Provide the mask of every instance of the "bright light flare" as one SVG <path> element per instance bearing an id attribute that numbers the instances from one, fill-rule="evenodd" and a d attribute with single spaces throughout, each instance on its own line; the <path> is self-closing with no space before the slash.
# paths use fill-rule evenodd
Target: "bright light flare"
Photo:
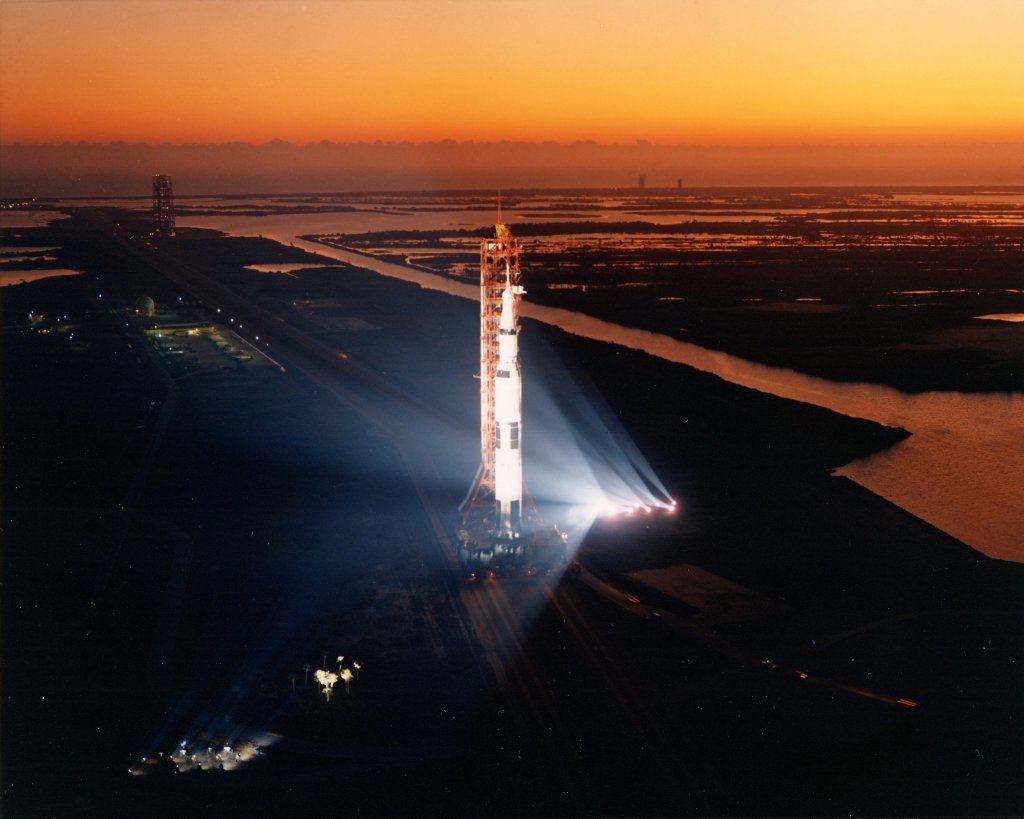
<path id="1" fill-rule="evenodd" d="M 586 513 L 595 519 L 622 516 L 629 516 L 641 513 L 650 515 L 659 511 L 674 514 L 678 509 L 678 503 L 674 500 L 665 501 L 659 500 L 633 500 L 627 501 L 609 498 L 589 503 L 584 506 Z"/>

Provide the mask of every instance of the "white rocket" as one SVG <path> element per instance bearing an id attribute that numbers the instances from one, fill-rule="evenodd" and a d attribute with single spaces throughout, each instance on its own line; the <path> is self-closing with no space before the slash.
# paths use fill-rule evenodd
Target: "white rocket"
<path id="1" fill-rule="evenodd" d="M 495 495 L 499 517 L 499 534 L 512 538 L 519 534 L 522 494 L 522 388 L 515 306 L 515 297 L 525 292 L 521 286 L 511 284 L 511 272 L 506 265 L 506 283 L 502 295 L 502 305 L 499 323 L 498 360 L 495 376 L 494 398 L 495 406 Z"/>

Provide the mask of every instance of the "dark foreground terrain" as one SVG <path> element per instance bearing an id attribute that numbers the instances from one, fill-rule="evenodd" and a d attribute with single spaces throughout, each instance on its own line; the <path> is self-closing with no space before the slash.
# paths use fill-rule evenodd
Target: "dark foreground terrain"
<path id="1" fill-rule="evenodd" d="M 904 433 L 755 393 L 648 357 L 525 323 L 523 365 L 531 383 L 565 405 L 602 395 L 683 508 L 679 517 L 620 519 L 595 525 L 580 552 L 583 574 L 467 587 L 447 559 L 444 529 L 476 466 L 476 306 L 352 268 L 270 277 L 241 269 L 249 263 L 314 261 L 296 248 L 196 231 L 148 249 L 121 215 L 93 212 L 3 241 L 61 248 L 58 262 L 84 274 L 4 289 L 3 803 L 10 816 L 350 815 L 1013 814 L 1024 810 L 1022 567 L 985 558 L 828 470 L 898 440 Z M 132 308 L 143 294 L 163 307 L 153 322 L 224 325 L 227 310 L 275 360 L 158 351 Z M 169 756 L 180 742 L 236 743 L 258 736 L 266 754 L 236 770 L 175 772 Z M 642 582 L 636 572 L 682 564 L 716 578 L 717 601 L 679 600 Z M 362 661 L 360 678 L 326 702 L 302 668 L 332 664 L 337 654 Z M 29 310 L 49 316 L 46 333 L 26 322 Z M 527 386 L 527 429 L 541 425 Z"/>

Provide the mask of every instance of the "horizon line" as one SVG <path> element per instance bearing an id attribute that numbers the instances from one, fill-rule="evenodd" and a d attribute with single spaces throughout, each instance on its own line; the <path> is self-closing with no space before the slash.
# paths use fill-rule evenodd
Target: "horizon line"
<path id="1" fill-rule="evenodd" d="M 676 143 L 660 142 L 639 138 L 628 142 L 602 142 L 592 139 L 578 139 L 570 141 L 551 139 L 529 140 L 485 140 L 444 138 L 436 140 L 374 140 L 338 141 L 326 139 L 297 142 L 277 138 L 253 142 L 234 140 L 215 142 L 155 142 L 118 139 L 99 141 L 95 140 L 27 141 L 0 141 L 0 148 L 54 148 L 87 146 L 104 147 L 118 146 L 156 148 L 214 147 L 282 147 L 304 148 L 324 146 L 351 147 L 386 147 L 487 146 L 554 146 L 564 148 L 587 146 L 603 148 L 709 149 L 718 150 L 762 150 L 844 148 L 882 148 L 1001 147 L 1024 146 L 1024 135 L 1015 140 L 977 140 L 828 142 L 812 141 L 744 144 L 681 142 Z"/>
<path id="2" fill-rule="evenodd" d="M 955 189 L 962 190 L 996 189 L 1003 190 L 1020 190 L 1024 194 L 1024 184 L 954 183 L 943 183 L 924 184 L 893 182 L 882 184 L 734 184 L 677 186 L 661 186 L 641 188 L 626 186 L 530 186 L 502 188 L 502 193 L 530 193 L 542 191 L 579 192 L 620 192 L 636 194 L 688 191 L 743 190 L 750 191 L 767 190 L 822 191 L 828 190 L 891 191 L 902 189 L 946 191 Z M 247 192 L 212 191 L 207 193 L 175 194 L 175 199 L 199 199 L 217 196 L 245 199 L 263 197 L 298 196 L 343 196 L 385 194 L 390 195 L 415 194 L 496 194 L 494 187 L 466 187 L 393 189 L 389 188 L 322 191 L 306 190 L 270 190 Z M 36 195 L 21 197 L 5 197 L 9 199 L 30 200 L 42 203 L 54 201 L 89 200 L 118 200 L 129 199 L 150 200 L 153 196 L 149 192 L 136 194 L 59 195 L 55 196 Z"/>

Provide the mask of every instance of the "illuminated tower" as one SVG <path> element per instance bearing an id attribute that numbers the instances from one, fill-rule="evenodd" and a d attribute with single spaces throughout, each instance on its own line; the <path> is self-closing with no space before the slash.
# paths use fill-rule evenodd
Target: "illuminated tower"
<path id="1" fill-rule="evenodd" d="M 525 291 L 520 280 L 520 247 L 500 215 L 492 236 L 481 242 L 480 289 L 480 350 L 481 458 L 476 477 L 460 508 L 462 516 L 453 538 L 459 563 L 471 583 L 484 574 L 490 578 L 523 572 L 529 577 L 563 570 L 567 561 L 566 544 L 568 534 L 545 522 L 524 489 L 523 462 L 522 376 L 519 352 L 519 305 Z"/>
<path id="2" fill-rule="evenodd" d="M 522 460 L 521 375 L 518 351 L 518 318 L 519 302 L 523 292 L 519 264 L 520 247 L 506 225 L 495 224 L 495 234 L 481 242 L 480 288 L 480 353 L 481 463 L 476 477 L 462 509 L 496 506 L 498 533 L 510 537 L 519 531 L 522 495 Z"/>
<path id="3" fill-rule="evenodd" d="M 153 175 L 153 231 L 156 236 L 175 236 L 175 223 L 171 177 L 165 174 Z"/>

